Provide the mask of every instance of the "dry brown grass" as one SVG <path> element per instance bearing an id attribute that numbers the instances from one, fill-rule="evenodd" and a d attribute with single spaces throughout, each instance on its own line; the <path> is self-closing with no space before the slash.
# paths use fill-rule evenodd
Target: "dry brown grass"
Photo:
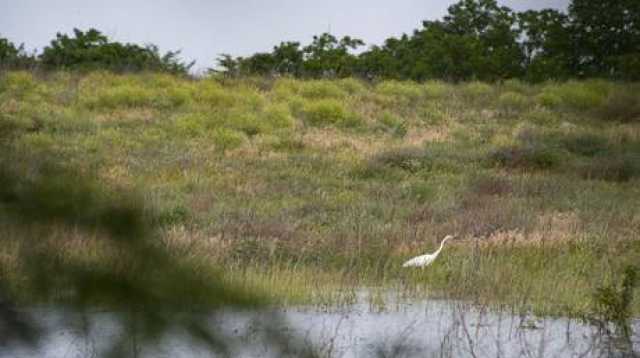
<path id="1" fill-rule="evenodd" d="M 403 143 L 413 146 L 421 146 L 429 142 L 443 142 L 449 139 L 450 133 L 452 128 L 449 126 L 438 126 L 436 127 L 427 127 L 425 128 L 421 127 L 411 128 L 403 139 Z"/>

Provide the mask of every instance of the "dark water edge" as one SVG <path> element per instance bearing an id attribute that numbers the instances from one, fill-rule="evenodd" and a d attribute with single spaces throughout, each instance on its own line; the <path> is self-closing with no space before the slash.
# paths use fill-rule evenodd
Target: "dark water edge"
<path id="1" fill-rule="evenodd" d="M 640 357 L 640 319 L 632 322 L 633 335 L 627 340 L 600 328 L 570 318 L 540 318 L 492 310 L 462 302 L 439 300 L 426 300 L 412 303 L 399 303 L 380 312 L 364 302 L 342 309 L 324 309 L 305 307 L 266 310 L 257 312 L 226 310 L 209 315 L 207 322 L 224 338 L 222 342 L 229 350 L 215 352 L 193 340 L 185 332 L 176 330 L 151 344 L 142 344 L 142 340 L 124 329 L 122 317 L 114 312 L 95 312 L 81 316 L 59 307 L 39 307 L 27 311 L 43 329 L 44 334 L 37 347 L 12 346 L 0 348 L 0 357 L 49 357 L 53 358 L 84 357 L 98 357 L 109 350 L 113 342 L 122 341 L 128 342 L 122 354 L 133 357 L 296 357 L 312 353 L 320 357 L 573 357 Z"/>

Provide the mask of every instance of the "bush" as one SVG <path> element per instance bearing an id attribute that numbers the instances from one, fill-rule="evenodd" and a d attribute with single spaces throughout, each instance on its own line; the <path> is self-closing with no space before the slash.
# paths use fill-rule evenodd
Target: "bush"
<path id="1" fill-rule="evenodd" d="M 413 147 L 404 147 L 387 150 L 376 154 L 368 161 L 367 171 L 374 172 L 384 168 L 397 168 L 408 172 L 413 173 L 430 166 L 430 158 L 428 158 L 424 149 Z"/>
<path id="2" fill-rule="evenodd" d="M 206 131 L 207 122 L 207 118 L 202 114 L 193 113 L 180 116 L 175 120 L 175 126 L 178 133 L 190 137 L 195 137 L 203 135 Z"/>
<path id="3" fill-rule="evenodd" d="M 446 95 L 450 92 L 450 86 L 443 82 L 439 81 L 430 81 L 425 83 L 424 88 L 424 92 L 427 98 L 435 99 L 444 97 Z"/>
<path id="4" fill-rule="evenodd" d="M 224 108 L 228 108 L 234 106 L 236 103 L 236 98 L 229 91 L 224 89 L 220 84 L 212 80 L 203 80 L 197 84 L 199 84 L 194 91 L 193 97 L 196 102 L 213 107 Z"/>
<path id="5" fill-rule="evenodd" d="M 97 94 L 81 98 L 82 102 L 90 109 L 113 109 L 121 107 L 130 108 L 148 106 L 152 106 L 157 99 L 157 97 L 150 91 L 141 87 L 130 85 L 124 85 L 126 86 L 109 87 L 100 89 Z"/>
<path id="6" fill-rule="evenodd" d="M 618 182 L 626 182 L 635 178 L 640 177 L 640 165 L 638 158 L 628 155 L 620 155 L 618 156 L 602 156 L 597 158 L 592 162 L 580 168 L 580 173 L 585 179 L 600 180 Z"/>
<path id="7" fill-rule="evenodd" d="M 596 81 L 584 82 L 571 81 L 566 83 L 558 85 L 552 85 L 546 86 L 538 97 L 541 104 L 551 107 L 555 107 L 561 105 L 578 110 L 588 110 L 593 109 L 599 106 L 604 102 L 610 88 L 605 82 Z"/>
<path id="8" fill-rule="evenodd" d="M 290 128 L 294 126 L 294 120 L 292 116 L 288 106 L 284 104 L 275 104 L 267 107 L 264 112 L 264 120 L 272 129 Z"/>
<path id="9" fill-rule="evenodd" d="M 417 84 L 417 83 L 405 81 L 402 82 L 398 81 L 384 81 L 376 86 L 375 91 L 380 94 L 387 96 L 392 97 L 397 101 L 415 102 L 421 98 L 424 94 L 424 88 Z"/>
<path id="10" fill-rule="evenodd" d="M 4 75 L 0 77 L 0 92 L 8 92 L 15 96 L 20 98 L 27 94 L 27 93 L 35 91 L 37 87 L 37 83 L 33 77 L 32 72 L 20 71 L 11 72 L 8 72 Z"/>
<path id="11" fill-rule="evenodd" d="M 536 170 L 550 169 L 556 167 L 560 162 L 559 157 L 555 152 L 548 148 L 537 145 L 529 145 L 525 146 L 506 146 L 495 150 L 490 153 L 490 161 L 503 167 L 514 169 L 518 168 Z"/>
<path id="12" fill-rule="evenodd" d="M 169 108 L 178 107 L 190 103 L 191 101 L 192 92 L 186 88 L 180 87 L 170 87 L 166 92 L 163 99 L 165 103 L 164 106 Z"/>
<path id="13" fill-rule="evenodd" d="M 559 94 L 555 92 L 551 91 L 544 91 L 537 95 L 536 99 L 538 103 L 545 107 L 551 108 L 555 108 L 560 106 L 563 102 L 563 101 Z"/>
<path id="14" fill-rule="evenodd" d="M 90 29 L 85 32 L 74 28 L 72 37 L 61 33 L 56 34 L 56 39 L 52 40 L 49 46 L 45 47 L 40 57 L 40 61 L 45 68 L 54 69 L 91 70 L 102 69 L 121 72 L 142 71 L 156 71 L 180 74 L 186 74 L 193 64 L 186 64 L 179 60 L 179 51 L 160 54 L 158 48 L 153 45 L 143 47 L 133 44 L 124 44 L 111 41 L 98 30 Z"/>
<path id="15" fill-rule="evenodd" d="M 254 136 L 261 133 L 265 133 L 270 132 L 271 128 L 268 122 L 259 118 L 257 114 L 241 109 L 235 109 L 225 113 L 223 117 L 223 122 L 225 127 L 234 129 L 242 132 L 249 136 Z"/>
<path id="16" fill-rule="evenodd" d="M 406 135 L 407 131 L 406 125 L 405 121 L 390 112 L 386 111 L 382 113 L 380 119 L 379 117 L 379 122 L 389 131 L 395 136 L 402 137 Z"/>
<path id="17" fill-rule="evenodd" d="M 240 147 L 244 142 L 246 138 L 242 133 L 232 129 L 224 128 L 219 128 L 214 131 L 212 136 L 217 150 L 223 153 L 229 150 L 232 150 Z"/>
<path id="18" fill-rule="evenodd" d="M 599 91 L 583 83 L 568 82 L 570 83 L 562 85 L 559 90 L 559 94 L 562 98 L 565 104 L 573 108 L 581 110 L 585 110 L 594 108 L 602 104 L 606 95 L 606 94 Z"/>
<path id="19" fill-rule="evenodd" d="M 363 82 L 354 78 L 347 78 L 338 80 L 338 85 L 345 91 L 351 95 L 355 95 L 360 94 L 366 92 L 367 88 Z"/>
<path id="20" fill-rule="evenodd" d="M 479 97 L 485 97 L 489 95 L 493 92 L 493 88 L 489 85 L 485 83 L 479 82 L 471 82 L 463 85 L 462 90 L 463 95 L 474 98 Z"/>
<path id="21" fill-rule="evenodd" d="M 323 80 L 315 80 L 311 81 L 305 81 L 301 83 L 300 89 L 300 93 L 303 97 L 311 99 L 324 99 L 328 98 L 339 99 L 345 97 L 346 93 L 335 81 Z"/>
<path id="22" fill-rule="evenodd" d="M 280 78 L 275 81 L 272 88 L 272 92 L 275 96 L 277 98 L 281 100 L 286 100 L 292 96 L 298 95 L 300 88 L 302 85 L 302 81 L 289 78 Z"/>
<path id="23" fill-rule="evenodd" d="M 526 94 L 527 92 L 530 87 L 529 86 L 518 79 L 510 79 L 503 82 L 502 87 L 506 90 L 510 92 L 515 92 L 521 94 Z"/>
<path id="24" fill-rule="evenodd" d="M 622 90 L 610 93 L 606 100 L 596 111 L 597 117 L 603 120 L 607 120 L 625 122 L 640 121 L 640 97 L 638 94 L 627 91 L 620 91 Z"/>
<path id="25" fill-rule="evenodd" d="M 344 127 L 351 127 L 356 126 L 360 123 L 360 119 L 355 114 L 348 111 L 341 102 L 331 99 L 326 99 L 307 103 L 306 103 L 303 109 L 303 114 L 306 121 L 315 126 L 334 125 Z"/>
<path id="26" fill-rule="evenodd" d="M 529 101 L 527 97 L 519 93 L 515 92 L 506 92 L 499 96 L 498 102 L 501 108 L 510 111 L 514 111 L 521 110 L 525 108 L 529 105 Z"/>
<path id="27" fill-rule="evenodd" d="M 283 151 L 300 151 L 304 149 L 305 145 L 303 140 L 294 136 L 292 133 L 284 133 L 279 139 L 271 144 L 271 147 L 276 150 Z"/>
<path id="28" fill-rule="evenodd" d="M 585 134 L 577 135 L 563 135 L 560 141 L 564 148 L 565 148 L 572 153 L 584 156 L 593 156 L 607 151 L 609 147 L 607 140 L 600 136 L 592 134 Z"/>
<path id="29" fill-rule="evenodd" d="M 513 190 L 511 183 L 506 179 L 501 177 L 487 176 L 480 176 L 472 180 L 470 187 L 471 192 L 477 195 L 503 195 L 511 193 Z"/>

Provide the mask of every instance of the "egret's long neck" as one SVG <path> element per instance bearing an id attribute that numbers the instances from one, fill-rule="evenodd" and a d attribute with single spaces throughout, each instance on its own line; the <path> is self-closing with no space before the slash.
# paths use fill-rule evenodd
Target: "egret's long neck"
<path id="1" fill-rule="evenodd" d="M 444 244 L 448 239 L 449 238 L 445 238 L 441 243 L 440 247 L 439 248 L 436 252 L 436 254 L 439 254 L 440 252 L 443 248 Z"/>

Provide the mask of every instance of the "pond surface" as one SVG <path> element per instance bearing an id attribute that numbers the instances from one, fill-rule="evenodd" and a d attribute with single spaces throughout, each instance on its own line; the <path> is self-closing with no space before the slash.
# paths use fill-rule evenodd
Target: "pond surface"
<path id="1" fill-rule="evenodd" d="M 110 343 L 121 339 L 130 341 L 120 355 L 146 357 L 262 357 L 301 356 L 315 349 L 316 356 L 325 357 L 640 357 L 640 321 L 631 322 L 634 333 L 629 339 L 620 339 L 591 325 L 565 318 L 538 318 L 485 309 L 464 303 L 440 300 L 427 300 L 413 303 L 398 303 L 382 310 L 366 302 L 361 302 L 343 309 L 295 308 L 256 312 L 236 311 L 229 310 L 207 317 L 207 323 L 222 336 L 229 349 L 226 353 L 213 353 L 180 331 L 172 331 L 168 336 L 148 345 L 137 344 L 137 339 L 123 328 L 121 317 L 111 312 L 96 312 L 82 318 L 69 318 L 73 316 L 62 309 L 41 308 L 30 311 L 46 333 L 36 348 L 17 346 L 0 348 L 0 357 L 87 357 L 98 356 L 108 350 Z"/>

